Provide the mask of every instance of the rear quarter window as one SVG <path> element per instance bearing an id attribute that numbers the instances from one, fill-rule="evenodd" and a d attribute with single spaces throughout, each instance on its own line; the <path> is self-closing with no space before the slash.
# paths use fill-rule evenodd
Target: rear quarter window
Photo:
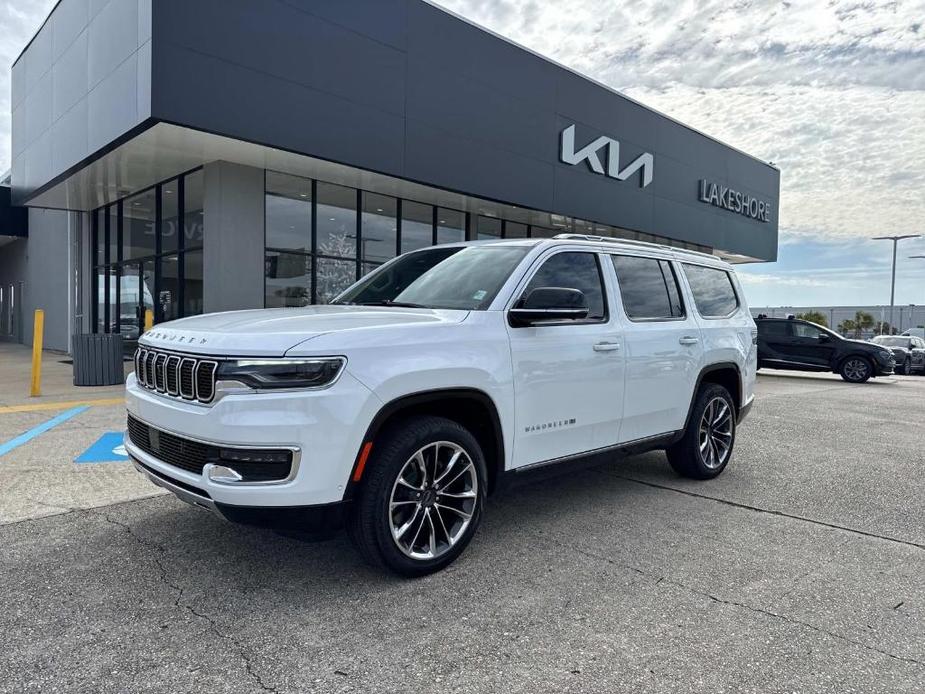
<path id="1" fill-rule="evenodd" d="M 738 309 L 739 301 L 730 275 L 726 270 L 684 263 L 683 268 L 692 292 L 695 304 L 700 315 L 705 318 L 723 318 L 731 315 Z"/>

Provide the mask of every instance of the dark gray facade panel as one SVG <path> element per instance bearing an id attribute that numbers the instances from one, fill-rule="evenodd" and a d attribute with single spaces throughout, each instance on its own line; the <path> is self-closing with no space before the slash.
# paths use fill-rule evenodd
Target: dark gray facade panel
<path id="1" fill-rule="evenodd" d="M 503 150 L 477 139 L 464 139 L 457 135 L 453 136 L 429 123 L 407 119 L 406 177 L 453 190 L 462 191 L 474 196 L 514 203 L 527 208 L 546 210 L 554 196 L 554 164 L 541 161 Z M 474 171 L 480 172 L 477 177 L 472 176 Z"/>
<path id="2" fill-rule="evenodd" d="M 334 0 L 282 0 L 285 4 L 331 23 L 345 28 L 350 31 L 402 50 L 406 48 L 407 32 L 406 0 L 354 0 L 350 2 Z"/>
<path id="3" fill-rule="evenodd" d="M 161 0 L 154 5 L 154 36 L 175 45 L 192 49 L 233 65 L 243 66 L 258 72 L 399 116 L 404 112 L 405 55 L 403 51 L 338 24 L 327 21 L 279 0 L 200 0 L 193 3 Z M 235 85 L 222 81 L 215 86 L 233 89 Z"/>
<path id="4" fill-rule="evenodd" d="M 161 0 L 154 4 L 152 114 L 155 118 L 489 199 L 700 244 L 769 260 L 776 258 L 779 171 L 455 17 L 420 0 L 342 0 L 338 2 L 221 0 Z M 573 166 L 560 162 L 560 132 L 575 123 L 578 149 L 603 135 L 619 141 L 621 169 L 644 152 L 654 156 L 654 179 L 642 188 L 638 172 L 623 182 L 592 172 L 584 161 Z M 770 202 L 772 220 L 766 224 L 698 201 L 698 181 L 703 178 Z M 598 154 L 606 167 L 606 149 Z"/>
<path id="5" fill-rule="evenodd" d="M 380 171 L 402 170 L 405 121 L 398 115 L 376 110 L 361 104 L 175 45 L 161 44 L 155 46 L 154 81 L 159 85 L 155 89 L 152 108 L 160 119 L 235 138 L 346 163 L 359 160 L 365 162 L 364 168 Z"/>

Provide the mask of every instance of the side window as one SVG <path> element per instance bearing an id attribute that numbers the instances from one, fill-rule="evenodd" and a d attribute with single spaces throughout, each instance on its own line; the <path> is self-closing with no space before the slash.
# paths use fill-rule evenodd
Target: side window
<path id="1" fill-rule="evenodd" d="M 763 320 L 758 322 L 758 330 L 760 335 L 767 337 L 789 337 L 789 324 L 784 321 L 773 321 Z"/>
<path id="2" fill-rule="evenodd" d="M 696 306 L 702 317 L 707 318 L 721 318 L 729 316 L 735 312 L 739 304 L 729 273 L 724 270 L 684 263 L 684 271 L 690 285 Z"/>
<path id="3" fill-rule="evenodd" d="M 658 259 L 619 255 L 612 255 L 611 259 L 615 269 L 623 304 L 628 317 L 632 320 L 667 320 L 684 317 L 684 308 L 674 270 L 669 262 Z"/>
<path id="4" fill-rule="evenodd" d="M 818 339 L 823 332 L 821 330 L 813 326 L 803 323 L 795 322 L 793 325 L 795 337 L 801 338 Z"/>
<path id="5" fill-rule="evenodd" d="M 588 320 L 603 321 L 607 315 L 602 278 L 596 254 L 584 252 L 562 252 L 547 259 L 532 278 L 524 291 L 524 296 L 534 289 L 542 287 L 552 287 L 577 289 L 583 292 L 588 302 L 589 310 Z"/>

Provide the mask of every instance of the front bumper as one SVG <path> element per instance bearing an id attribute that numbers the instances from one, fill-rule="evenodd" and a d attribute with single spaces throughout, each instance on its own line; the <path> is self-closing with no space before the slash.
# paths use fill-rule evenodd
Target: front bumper
<path id="1" fill-rule="evenodd" d="M 874 374 L 877 376 L 884 376 L 893 375 L 895 371 L 896 362 L 895 358 L 891 357 L 887 360 L 882 360 L 876 356 L 873 360 L 874 366 Z"/>
<path id="2" fill-rule="evenodd" d="M 240 506 L 215 502 L 206 492 L 180 482 L 149 467 L 132 455 L 132 461 L 136 469 L 154 484 L 171 492 L 182 501 L 206 510 L 232 522 L 264 528 L 288 534 L 314 538 L 328 537 L 342 528 L 350 503 L 345 501 L 322 505 L 285 507 L 268 507 Z"/>
<path id="3" fill-rule="evenodd" d="M 216 506 L 268 508 L 296 508 L 327 505 L 343 501 L 352 469 L 368 424 L 379 410 L 378 400 L 368 389 L 345 372 L 334 387 L 321 391 L 291 391 L 276 393 L 246 393 L 226 395 L 209 407 L 159 395 L 139 386 L 132 375 L 126 382 L 126 407 L 131 416 L 150 427 L 195 442 L 208 442 L 231 448 L 286 448 L 297 452 L 299 460 L 293 474 L 285 480 L 266 482 L 237 482 L 210 478 L 205 469 L 200 473 L 169 464 L 146 452 L 126 437 L 125 446 L 130 456 L 149 470 L 172 481 L 173 487 L 195 490 Z"/>

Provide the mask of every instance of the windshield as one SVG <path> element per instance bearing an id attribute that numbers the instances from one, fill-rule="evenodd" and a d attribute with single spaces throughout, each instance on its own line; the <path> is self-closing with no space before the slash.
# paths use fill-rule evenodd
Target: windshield
<path id="1" fill-rule="evenodd" d="M 359 283 L 339 296 L 333 303 L 360 305 L 388 305 L 467 310 L 486 310 L 512 272 L 531 248 L 524 246 L 487 246 L 438 247 L 402 256 L 366 277 Z"/>
<path id="2" fill-rule="evenodd" d="M 874 342 L 879 345 L 894 347 L 908 347 L 910 342 L 909 337 L 900 337 L 878 336 L 873 339 Z"/>

